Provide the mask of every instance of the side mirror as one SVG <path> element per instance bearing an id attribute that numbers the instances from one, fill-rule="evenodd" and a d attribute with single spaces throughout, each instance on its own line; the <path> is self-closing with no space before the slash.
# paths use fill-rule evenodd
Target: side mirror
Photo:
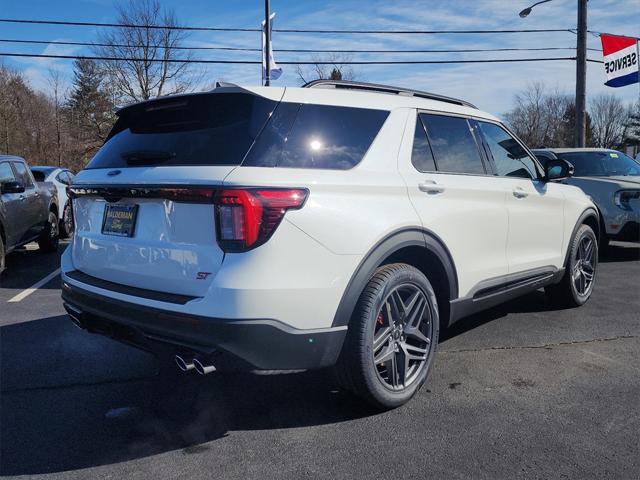
<path id="1" fill-rule="evenodd" d="M 1 184 L 0 189 L 0 193 L 4 194 L 15 193 L 23 193 L 25 190 L 23 183 L 19 181 L 9 181 Z"/>
<path id="2" fill-rule="evenodd" d="M 574 166 L 570 163 L 564 160 L 560 159 L 550 159 L 546 161 L 545 172 L 545 180 L 548 181 L 556 180 L 560 180 L 568 178 L 572 176 L 574 172 Z"/>

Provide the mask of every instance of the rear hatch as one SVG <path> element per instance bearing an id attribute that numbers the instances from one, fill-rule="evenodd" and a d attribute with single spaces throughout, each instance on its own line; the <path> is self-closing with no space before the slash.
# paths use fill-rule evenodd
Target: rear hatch
<path id="1" fill-rule="evenodd" d="M 226 176 L 241 162 L 276 106 L 283 90 L 273 89 L 269 99 L 238 88 L 222 88 L 209 93 L 165 98 L 139 104 L 120 110 L 117 122 L 104 145 L 85 169 L 74 180 L 72 189 L 76 227 L 72 253 L 74 266 L 83 273 L 103 280 L 138 288 L 198 297 L 204 296 L 222 262 L 224 255 L 216 240 L 216 226 L 213 195 Z"/>

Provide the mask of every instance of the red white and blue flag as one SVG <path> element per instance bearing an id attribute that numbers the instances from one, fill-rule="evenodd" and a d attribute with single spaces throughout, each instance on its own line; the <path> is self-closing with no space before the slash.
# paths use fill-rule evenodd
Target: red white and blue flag
<path id="1" fill-rule="evenodd" d="M 639 68 L 640 62 L 637 39 L 606 34 L 600 34 L 603 50 L 605 71 L 607 78 L 605 85 L 612 87 L 619 87 L 639 82 Z"/>

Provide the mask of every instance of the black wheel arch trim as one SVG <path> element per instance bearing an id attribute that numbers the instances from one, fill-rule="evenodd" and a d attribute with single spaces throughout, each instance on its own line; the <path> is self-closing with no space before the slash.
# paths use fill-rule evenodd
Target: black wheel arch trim
<path id="1" fill-rule="evenodd" d="M 424 228 L 405 228 L 394 231 L 376 243 L 363 258 L 353 274 L 341 299 L 334 317 L 332 327 L 347 326 L 360 296 L 364 290 L 368 281 L 383 261 L 393 254 L 404 248 L 414 246 L 422 247 L 434 254 L 443 265 L 448 280 L 451 299 L 458 298 L 458 282 L 457 271 L 452 257 L 444 242 L 434 233 Z"/>
<path id="2" fill-rule="evenodd" d="M 601 230 L 601 218 L 598 212 L 597 207 L 587 207 L 579 217 L 572 231 L 571 235 L 567 244 L 567 248 L 563 264 L 566 269 L 570 256 L 571 248 L 570 250 L 571 244 L 577 232 L 581 225 L 585 224 L 585 220 L 586 220 L 590 217 L 594 218 L 598 225 L 598 229 L 594 232 L 598 241 L 600 240 Z"/>

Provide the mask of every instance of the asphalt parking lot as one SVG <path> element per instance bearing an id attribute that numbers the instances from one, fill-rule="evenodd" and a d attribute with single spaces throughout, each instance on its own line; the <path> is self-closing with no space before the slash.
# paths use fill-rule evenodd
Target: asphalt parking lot
<path id="1" fill-rule="evenodd" d="M 540 291 L 463 321 L 442 335 L 439 353 L 427 384 L 410 404 L 387 413 L 376 413 L 330 387 L 323 372 L 271 377 L 246 375 L 201 377 L 160 368 L 153 357 L 75 328 L 61 307 L 58 276 L 19 301 L 7 302 L 58 268 L 58 257 L 28 250 L 9 255 L 8 270 L 0 289 L 0 474 L 4 476 L 43 476 L 49 478 L 261 478 L 581 478 L 640 478 L 640 246 L 616 243 L 602 259 L 593 298 L 581 309 L 555 310 Z"/>

